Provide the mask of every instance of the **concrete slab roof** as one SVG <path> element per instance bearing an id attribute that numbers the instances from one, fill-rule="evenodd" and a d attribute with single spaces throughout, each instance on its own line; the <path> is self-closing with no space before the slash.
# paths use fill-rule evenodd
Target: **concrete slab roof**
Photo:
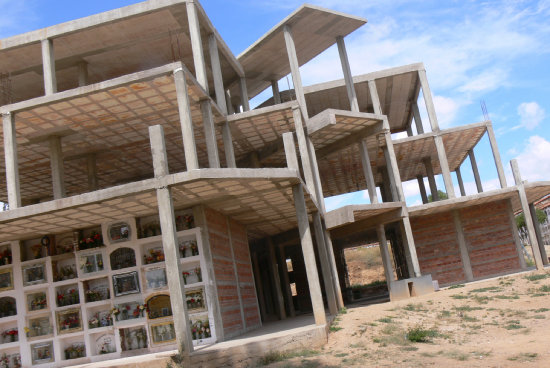
<path id="1" fill-rule="evenodd" d="M 178 62 L 153 69 L 128 75 L 104 82 L 1 107 L 0 112 L 15 112 L 16 130 L 22 199 L 49 199 L 52 195 L 49 149 L 47 138 L 52 135 L 64 136 L 62 142 L 67 193 L 71 195 L 87 192 L 87 155 L 95 155 L 100 189 L 134 180 L 153 177 L 153 171 L 148 130 L 148 126 L 160 124 L 164 127 L 170 170 L 176 172 L 186 170 L 173 71 L 182 67 L 188 80 L 188 91 L 190 98 L 196 144 L 200 165 L 206 168 L 208 161 L 199 100 L 209 97 L 182 63 Z M 225 162 L 221 132 L 217 134 L 221 162 Z M 214 118 L 219 122 L 225 119 L 214 102 Z M 6 198 L 6 181 L 0 181 L 0 198 Z M 3 132 L 0 132 L 0 156 L 3 157 Z M 5 171 L 5 163 L 2 157 L 0 161 L 0 171 Z"/>
<path id="2" fill-rule="evenodd" d="M 158 212 L 155 188 L 171 187 L 175 208 L 188 208 L 196 205 L 203 204 L 228 215 L 246 225 L 252 238 L 258 238 L 272 235 L 295 228 L 297 223 L 292 191 L 294 185 L 302 183 L 296 171 L 287 169 L 202 169 L 131 183 L 93 192 L 20 208 L 0 213 L 0 241 L 27 239 L 48 234 L 68 232 L 74 229 L 95 226 L 105 221 L 150 215 Z M 309 211 L 316 211 L 317 206 L 305 188 L 306 204 Z"/>
<path id="3" fill-rule="evenodd" d="M 401 211 L 406 204 L 403 202 L 389 202 L 385 203 L 373 204 L 349 205 L 330 211 L 325 214 L 325 221 L 327 229 L 331 230 L 357 222 L 363 221 L 369 219 L 398 210 Z M 397 219 L 403 216 L 401 212 L 396 218 Z M 387 220 L 391 222 L 388 218 Z"/>
<path id="4" fill-rule="evenodd" d="M 271 80 L 278 80 L 291 73 L 287 55 L 283 29 L 287 25 L 291 27 L 296 48 L 299 65 L 303 65 L 334 44 L 337 36 L 345 36 L 354 31 L 366 23 L 366 19 L 326 9 L 306 3 L 280 22 L 238 56 L 238 60 L 241 64 L 245 72 L 249 97 L 252 98 L 271 85 Z M 232 96 L 239 96 L 240 92 L 235 87 Z"/>
<path id="5" fill-rule="evenodd" d="M 178 61 L 182 61 L 194 74 L 194 66 L 189 35 L 186 5 L 190 0 L 151 0 L 0 40 L 0 71 L 10 75 L 13 97 L 13 101 L 21 101 L 44 94 L 42 72 L 41 39 L 52 39 L 54 43 L 58 86 L 59 91 L 75 88 L 78 84 L 78 64 L 84 62 L 88 65 L 89 81 L 94 83 Z M 203 46 L 203 50 L 208 50 L 208 35 L 213 33 L 217 39 L 224 82 L 228 85 L 235 81 L 243 72 L 242 68 L 212 24 L 198 1 L 194 0 L 197 6 Z M 211 82 L 212 77 L 208 52 L 205 51 L 207 70 Z"/>
<path id="6" fill-rule="evenodd" d="M 527 196 L 529 203 L 533 203 L 546 196 L 550 193 L 550 181 L 538 181 L 536 182 L 525 182 L 525 188 Z M 521 209 L 519 202 L 514 204 L 514 211 Z"/>

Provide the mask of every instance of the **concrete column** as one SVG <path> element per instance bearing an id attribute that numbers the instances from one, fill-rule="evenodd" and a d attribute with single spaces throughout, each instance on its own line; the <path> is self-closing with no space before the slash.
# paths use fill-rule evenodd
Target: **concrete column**
<path id="1" fill-rule="evenodd" d="M 392 196 L 392 201 L 401 201 L 405 198 L 400 192 L 401 183 L 396 161 L 394 152 L 389 150 L 389 146 L 383 147 L 383 151 L 386 163 L 388 175 L 390 182 L 390 189 Z M 386 134 L 386 142 L 388 142 L 388 136 L 391 145 L 391 136 L 388 131 Z M 393 145 L 390 147 L 393 148 Z"/>
<path id="2" fill-rule="evenodd" d="M 346 49 L 344 40 L 342 36 L 337 36 L 336 39 L 341 63 L 348 96 L 351 111 L 359 112 L 359 106 L 352 75 L 348 57 Z"/>
<path id="3" fill-rule="evenodd" d="M 385 276 L 387 283 L 389 291 L 391 287 L 391 282 L 394 281 L 394 271 L 389 252 L 387 242 L 384 226 L 385 225 L 381 224 L 376 227 L 380 251 L 383 262 Z"/>
<path id="4" fill-rule="evenodd" d="M 190 34 L 190 38 L 193 56 L 196 78 L 203 89 L 209 94 L 209 90 L 206 66 L 202 42 L 201 38 L 200 27 L 196 5 L 194 2 L 187 2 L 186 5 L 189 28 Z"/>
<path id="5" fill-rule="evenodd" d="M 242 77 L 239 80 L 239 85 L 241 96 L 241 104 L 243 108 L 243 112 L 249 111 L 250 109 L 248 93 L 247 91 L 246 78 Z"/>
<path id="6" fill-rule="evenodd" d="M 283 290 L 288 306 L 289 313 L 290 317 L 295 317 L 296 314 L 294 306 L 292 292 L 290 286 L 288 271 L 288 267 L 286 262 L 286 258 L 284 248 L 284 246 L 279 246 L 279 260 L 280 272 L 282 277 L 283 283 Z"/>
<path id="7" fill-rule="evenodd" d="M 379 99 L 379 97 L 377 91 L 376 84 L 374 80 L 369 80 L 368 83 L 369 94 L 370 94 L 372 100 L 374 113 L 379 115 L 383 115 L 383 113 Z"/>
<path id="8" fill-rule="evenodd" d="M 535 233 L 540 250 L 543 265 L 548 265 L 549 263 L 547 253 L 544 244 L 540 227 L 540 224 L 537 217 L 536 213 L 536 209 L 533 203 L 529 203 L 530 216 L 532 217 L 532 221 L 534 226 Z"/>
<path id="9" fill-rule="evenodd" d="M 174 76 L 178 106 L 179 116 L 182 133 L 184 151 L 187 171 L 199 169 L 198 159 L 194 135 L 194 131 L 190 106 L 186 78 L 182 68 L 174 70 Z"/>
<path id="10" fill-rule="evenodd" d="M 475 181 L 478 193 L 484 192 L 483 191 L 482 184 L 475 157 L 473 149 L 470 149 L 468 153 L 470 160 Z"/>
<path id="11" fill-rule="evenodd" d="M 331 315 L 336 315 L 338 311 L 336 296 L 334 288 L 333 280 L 331 276 L 332 272 L 331 267 L 327 253 L 327 247 L 325 243 L 324 232 L 319 212 L 315 212 L 312 216 L 313 220 L 313 225 L 315 233 L 315 237 L 319 258 L 321 265 L 321 269 L 329 311 Z"/>
<path id="12" fill-rule="evenodd" d="M 518 231 L 512 204 L 512 199 L 507 200 L 507 210 L 509 217 L 510 225 L 513 233 L 514 241 L 515 239 L 516 248 L 521 269 L 525 269 L 527 267 L 523 252 L 523 246 L 519 236 Z"/>
<path id="13" fill-rule="evenodd" d="M 448 198 L 452 199 L 456 197 L 452 180 L 448 163 L 446 152 L 442 138 L 439 134 L 434 137 L 434 142 L 437 150 L 438 158 L 442 172 L 442 175 Z"/>
<path id="14" fill-rule="evenodd" d="M 413 136 L 412 125 L 408 125 L 406 131 L 407 132 L 407 136 Z"/>
<path id="15" fill-rule="evenodd" d="M 321 213 L 325 213 L 326 212 L 324 199 L 322 185 L 320 177 L 317 159 L 315 149 L 310 137 L 306 134 L 306 139 L 308 147 L 308 151 L 310 159 L 313 175 L 315 190 L 317 197 L 316 196 L 318 207 Z"/>
<path id="16" fill-rule="evenodd" d="M 423 159 L 423 161 L 428 179 L 431 195 L 432 193 L 432 199 L 434 202 L 438 200 L 439 200 L 437 185 L 436 183 L 432 165 L 431 160 L 432 159 L 428 157 L 428 158 Z"/>
<path id="17" fill-rule="evenodd" d="M 302 120 L 301 109 L 296 107 L 293 110 L 293 115 L 296 133 L 301 160 L 304 177 L 307 188 L 314 198 L 318 198 L 316 191 L 314 174 L 309 152 L 308 147 L 307 139 L 304 128 Z"/>
<path id="18" fill-rule="evenodd" d="M 298 160 L 295 148 L 295 143 L 292 131 L 282 134 L 286 160 L 288 169 L 297 170 L 299 175 L 299 167 Z"/>
<path id="19" fill-rule="evenodd" d="M 232 104 L 232 100 L 231 95 L 229 90 L 226 90 L 225 93 L 226 104 L 226 108 L 228 112 L 228 114 L 235 114 L 235 110 Z"/>
<path id="20" fill-rule="evenodd" d="M 457 169 L 455 171 L 457 178 L 458 183 L 461 195 L 462 196 L 466 196 L 463 180 L 461 174 L 460 167 L 457 167 Z"/>
<path id="21" fill-rule="evenodd" d="M 418 183 L 421 196 L 423 204 L 424 204 L 428 203 L 428 199 L 426 190 L 422 174 L 417 176 L 417 181 Z"/>
<path id="22" fill-rule="evenodd" d="M 336 263 L 333 246 L 329 231 L 326 229 L 326 225 L 322 219 L 322 223 L 326 247 L 332 272 L 331 271 L 333 281 L 336 298 L 338 309 L 339 311 L 344 307 L 344 303 L 341 290 L 337 266 Z"/>
<path id="23" fill-rule="evenodd" d="M 229 242 L 234 275 L 235 275 L 237 288 L 237 295 L 239 303 L 241 318 L 242 324 L 244 329 L 247 330 L 247 324 L 245 316 L 244 308 L 241 290 L 240 282 L 240 278 L 236 261 L 235 257 L 234 246 L 232 236 L 231 224 L 229 219 L 230 218 L 226 216 L 225 218 L 228 231 Z"/>
<path id="24" fill-rule="evenodd" d="M 2 115 L 3 127 L 4 149 L 6 176 L 7 192 L 9 209 L 15 209 L 21 207 L 21 201 L 20 186 L 18 164 L 17 145 L 15 123 L 15 114 L 7 113 Z"/>
<path id="25" fill-rule="evenodd" d="M 285 25 L 283 30 L 287 52 L 289 60 L 290 68 L 294 86 L 296 97 L 299 105 L 302 110 L 302 114 L 307 121 L 309 117 L 307 110 L 300 72 L 299 69 L 299 65 L 297 57 L 296 50 L 292 33 L 290 25 Z"/>
<path id="26" fill-rule="evenodd" d="M 280 104 L 281 102 L 281 98 L 279 89 L 278 82 L 277 80 L 272 80 L 271 83 L 274 101 L 274 104 Z"/>
<path id="27" fill-rule="evenodd" d="M 462 263 L 466 281 L 473 281 L 473 273 L 466 241 L 460 216 L 457 210 L 452 211 L 453 220 L 457 237 L 460 253 Z"/>
<path id="28" fill-rule="evenodd" d="M 378 170 L 380 174 L 382 177 L 382 182 L 380 186 L 380 191 L 382 199 L 382 202 L 389 202 L 393 201 L 393 194 L 391 189 L 390 180 L 387 169 L 384 165 L 378 169 Z"/>
<path id="29" fill-rule="evenodd" d="M 260 312 L 262 321 L 266 321 L 266 307 L 265 298 L 262 281 L 261 279 L 261 275 L 259 271 L 259 264 L 257 254 L 255 251 L 252 255 L 253 268 L 255 281 L 255 284 L 257 288 L 258 296 L 260 307 Z"/>
<path id="30" fill-rule="evenodd" d="M 61 141 L 61 137 L 57 136 L 51 136 L 49 139 L 49 143 L 50 159 L 54 199 L 59 199 L 65 197 L 66 193 L 64 181 L 64 175 L 63 158 Z"/>
<path id="31" fill-rule="evenodd" d="M 210 34 L 208 38 L 209 44 L 209 50 L 215 93 L 216 98 L 216 102 L 221 111 L 227 116 L 227 110 L 223 80 L 217 42 L 215 34 Z"/>
<path id="32" fill-rule="evenodd" d="M 293 193 L 300 237 L 302 250 L 310 294 L 314 318 L 317 325 L 326 325 L 327 322 L 319 280 L 316 263 L 307 210 L 302 185 L 300 184 L 293 187 Z"/>
<path id="33" fill-rule="evenodd" d="M 409 217 L 408 218 L 408 214 L 401 221 L 400 225 L 402 232 L 402 237 L 405 244 L 406 255 L 408 251 L 408 256 L 407 263 L 408 261 L 409 274 L 412 268 L 415 277 L 420 277 L 421 275 L 420 268 L 417 255 Z"/>
<path id="34" fill-rule="evenodd" d="M 362 140 L 359 144 L 359 150 L 364 173 L 367 185 L 369 195 L 370 203 L 373 204 L 378 204 L 378 199 L 376 191 L 376 186 L 373 173 L 369 155 L 368 148 L 366 140 Z"/>
<path id="35" fill-rule="evenodd" d="M 222 128 L 222 136 L 224 147 L 225 156 L 228 169 L 229 168 L 236 168 L 236 162 L 233 144 L 232 135 L 229 124 L 226 120 Z"/>
<path id="36" fill-rule="evenodd" d="M 523 181 L 522 180 L 517 161 L 516 159 L 510 161 L 511 166 L 515 182 L 517 188 L 522 209 L 524 215 L 529 239 L 532 249 L 535 261 L 536 266 L 538 270 L 542 270 L 544 267 L 542 260 L 542 257 L 536 235 L 533 221 L 530 215 L 529 204 L 526 193 Z"/>
<path id="37" fill-rule="evenodd" d="M 421 117 L 418 106 L 417 101 L 413 102 L 412 107 L 413 115 L 417 132 L 417 134 L 424 134 L 424 131 L 422 123 Z"/>
<path id="38" fill-rule="evenodd" d="M 88 186 L 90 191 L 94 191 L 98 189 L 97 167 L 96 162 L 96 156 L 95 154 L 91 154 L 86 157 L 87 163 L 87 168 Z"/>
<path id="39" fill-rule="evenodd" d="M 174 325 L 176 334 L 176 339 L 180 352 L 188 357 L 189 353 L 193 352 L 193 346 L 189 323 L 189 318 L 187 308 L 181 264 L 179 260 L 179 255 L 173 204 L 170 187 L 157 189 L 157 197 L 160 223 L 162 232 L 162 242 L 165 255 L 166 271 L 171 303 L 173 312 Z M 155 177 L 161 177 L 169 174 L 165 142 L 162 126 L 158 125 L 149 127 L 149 132 Z"/>
<path id="40" fill-rule="evenodd" d="M 55 65 L 55 57 L 53 41 L 52 39 L 45 39 L 41 41 L 42 51 L 43 72 L 44 78 L 44 85 L 45 95 L 49 95 L 53 94 L 57 92 L 57 85 Z"/>
<path id="41" fill-rule="evenodd" d="M 207 150 L 208 159 L 210 168 L 220 168 L 220 164 L 217 144 L 215 128 L 214 121 L 212 113 L 212 108 L 210 100 L 201 100 L 200 103 L 201 110 L 203 122 L 203 127 L 205 138 Z"/>
<path id="42" fill-rule="evenodd" d="M 423 94 L 423 96 L 427 111 L 430 124 L 433 132 L 439 131 L 439 127 L 434 105 L 433 103 L 432 94 L 428 82 L 425 69 L 418 72 L 419 79 Z"/>
<path id="43" fill-rule="evenodd" d="M 487 132 L 492 151 L 501 187 L 502 188 L 507 187 L 507 183 L 498 147 L 494 131 L 491 122 L 487 126 Z"/>
<path id="44" fill-rule="evenodd" d="M 279 319 L 287 319 L 286 314 L 283 295 L 280 280 L 277 262 L 277 258 L 275 252 L 275 246 L 271 238 L 268 238 L 267 242 L 269 255 L 269 268 L 271 275 L 273 279 L 273 285 L 275 292 Z"/>
<path id="45" fill-rule="evenodd" d="M 82 61 L 78 63 L 78 86 L 80 87 L 88 85 L 89 83 L 88 76 L 89 78 L 88 69 L 88 63 L 84 61 Z"/>

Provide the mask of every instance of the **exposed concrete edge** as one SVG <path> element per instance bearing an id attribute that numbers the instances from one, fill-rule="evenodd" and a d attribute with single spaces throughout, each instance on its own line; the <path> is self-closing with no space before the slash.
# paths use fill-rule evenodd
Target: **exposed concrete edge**
<path id="1" fill-rule="evenodd" d="M 386 116 L 370 113 L 357 112 L 334 109 L 329 108 L 321 112 L 308 120 L 307 125 L 307 131 L 309 136 L 313 135 L 317 132 L 328 126 L 337 124 L 336 117 L 349 117 L 361 119 L 370 120 L 377 122 L 383 122 Z"/>
<path id="2" fill-rule="evenodd" d="M 442 136 L 448 134 L 452 134 L 452 133 L 464 131 L 481 127 L 486 127 L 492 123 L 489 121 L 482 121 L 484 122 L 479 122 L 461 126 L 447 129 L 436 132 L 428 132 L 421 134 L 408 137 L 401 138 L 399 139 L 393 140 L 394 145 L 396 145 L 412 141 L 424 139 L 437 136 L 437 135 Z"/>
<path id="3" fill-rule="evenodd" d="M 295 101 L 290 101 L 279 104 L 265 107 L 264 107 L 230 115 L 227 116 L 227 121 L 232 122 L 241 120 L 246 119 L 250 119 L 259 116 L 265 115 L 273 112 L 285 110 L 290 110 L 293 108 L 298 106 L 298 103 Z"/>
<path id="4" fill-rule="evenodd" d="M 387 203 L 370 204 L 356 205 L 349 205 L 330 211 L 325 214 L 325 221 L 327 229 L 331 230 L 333 229 L 356 221 L 355 216 L 355 211 L 362 211 L 387 209 L 389 211 L 396 209 L 405 207 L 405 202 L 389 202 Z"/>

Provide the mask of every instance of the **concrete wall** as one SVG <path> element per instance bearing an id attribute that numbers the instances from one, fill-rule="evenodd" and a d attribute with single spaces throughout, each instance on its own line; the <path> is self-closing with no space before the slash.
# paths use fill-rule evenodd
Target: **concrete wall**
<path id="1" fill-rule="evenodd" d="M 218 295 L 219 304 L 225 339 L 242 334 L 247 330 L 260 326 L 260 318 L 258 313 L 257 298 L 253 284 L 252 269 L 248 247 L 248 242 L 245 227 L 236 222 L 229 220 L 225 215 L 210 209 L 205 209 L 206 220 Z M 244 320 L 241 311 L 242 306 L 246 320 Z"/>

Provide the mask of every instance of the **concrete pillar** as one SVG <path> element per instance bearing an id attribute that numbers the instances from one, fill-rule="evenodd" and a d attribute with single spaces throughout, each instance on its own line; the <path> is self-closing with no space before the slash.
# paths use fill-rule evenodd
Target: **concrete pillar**
<path id="1" fill-rule="evenodd" d="M 366 140 L 362 140 L 359 144 L 359 149 L 363 170 L 365 177 L 367 185 L 367 189 L 369 194 L 370 204 L 378 204 L 378 199 L 376 191 L 376 186 L 373 173 L 369 155 L 368 148 Z"/>
<path id="2" fill-rule="evenodd" d="M 457 237 L 461 259 L 466 280 L 467 281 L 473 281 L 473 273 L 466 241 L 460 216 L 457 210 L 452 211 L 453 220 Z"/>
<path id="3" fill-rule="evenodd" d="M 15 114 L 7 113 L 2 115 L 3 127 L 4 149 L 6 176 L 7 193 L 8 199 L 9 209 L 15 209 L 21 207 L 21 200 L 18 164 L 17 145 L 15 123 Z"/>
<path id="4" fill-rule="evenodd" d="M 428 179 L 431 195 L 432 193 L 432 201 L 436 201 L 439 200 L 437 185 L 436 183 L 432 165 L 431 160 L 431 158 L 427 157 L 428 158 L 423 159 L 423 161 Z"/>
<path id="5" fill-rule="evenodd" d="M 279 264 L 280 268 L 279 268 L 282 278 L 283 284 L 282 288 L 286 299 L 289 313 L 290 317 L 295 317 L 296 314 L 293 301 L 292 290 L 291 292 L 289 277 L 288 272 L 288 268 L 285 255 L 284 246 L 279 246 Z"/>
<path id="6" fill-rule="evenodd" d="M 190 36 L 191 45 L 195 70 L 195 75 L 198 82 L 208 95 L 209 91 L 206 66 L 202 42 L 201 38 L 200 27 L 196 5 L 194 2 L 187 2 L 186 5 Z"/>
<path id="7" fill-rule="evenodd" d="M 235 257 L 234 246 L 232 236 L 231 224 L 229 219 L 226 215 L 226 224 L 228 231 L 229 243 L 230 247 L 233 270 L 236 279 L 237 291 L 237 295 L 239 303 L 241 318 L 242 324 L 244 329 L 247 330 L 247 325 L 245 315 L 243 302 L 240 283 L 240 277 L 238 271 L 237 263 Z"/>
<path id="8" fill-rule="evenodd" d="M 498 147 L 494 131 L 491 122 L 487 126 L 487 132 L 492 151 L 501 187 L 502 188 L 507 187 L 507 183 Z"/>
<path id="9" fill-rule="evenodd" d="M 266 321 L 266 308 L 265 297 L 263 287 L 259 265 L 257 254 L 256 252 L 253 252 L 252 257 L 254 275 L 256 288 L 257 288 L 259 304 L 260 304 L 260 312 L 262 321 Z"/>
<path id="10" fill-rule="evenodd" d="M 520 239 L 518 231 L 512 204 L 512 199 L 507 200 L 507 212 L 509 216 L 510 225 L 513 233 L 514 241 L 515 239 L 516 248 L 521 269 L 525 269 L 527 267 L 523 252 L 523 246 Z"/>
<path id="11" fill-rule="evenodd" d="M 415 246 L 410 220 L 407 213 L 400 223 L 401 230 L 404 243 L 406 251 L 408 267 L 410 274 L 412 268 L 415 277 L 420 277 L 421 275 L 420 268 Z"/>
<path id="12" fill-rule="evenodd" d="M 468 155 L 470 159 L 472 169 L 477 189 L 478 193 L 479 193 L 483 192 L 483 189 L 478 168 L 473 149 L 469 150 Z"/>
<path id="13" fill-rule="evenodd" d="M 82 61 L 78 63 L 78 86 L 80 87 L 88 85 L 89 83 L 88 76 L 89 78 L 88 69 L 88 63 L 84 61 Z"/>
<path id="14" fill-rule="evenodd" d="M 312 141 L 308 134 L 306 135 L 306 139 L 308 147 L 308 151 L 310 159 L 312 169 L 313 173 L 313 177 L 316 195 L 317 203 L 319 209 L 321 213 L 326 213 L 323 191 L 322 186 L 315 149 Z"/>
<path id="15" fill-rule="evenodd" d="M 458 183 L 461 195 L 462 196 L 466 196 L 465 189 L 463 181 L 461 174 L 460 167 L 457 167 L 457 168 L 455 171 L 457 178 Z"/>
<path id="16" fill-rule="evenodd" d="M 408 137 L 413 136 L 412 125 L 408 124 L 410 125 L 408 125 L 406 130 L 407 134 Z"/>
<path id="17" fill-rule="evenodd" d="M 291 29 L 290 25 L 285 25 L 283 30 L 287 52 L 289 60 L 290 68 L 296 97 L 299 105 L 302 110 L 302 113 L 307 122 L 308 118 L 309 120 L 302 83 L 296 51 Z"/>
<path id="18" fill-rule="evenodd" d="M 327 322 L 319 280 L 316 263 L 307 210 L 302 185 L 300 184 L 293 187 L 293 195 L 294 199 L 302 250 L 308 283 L 314 317 L 316 325 L 326 325 Z"/>
<path id="19" fill-rule="evenodd" d="M 239 80 L 239 84 L 241 96 L 241 103 L 243 110 L 243 112 L 249 111 L 250 109 L 248 93 L 247 91 L 246 78 L 242 77 Z"/>
<path id="20" fill-rule="evenodd" d="M 417 134 L 424 134 L 424 131 L 422 123 L 421 117 L 418 106 L 417 101 L 413 102 L 412 107 L 413 115 L 417 132 Z"/>
<path id="21" fill-rule="evenodd" d="M 542 260 L 542 257 L 536 235 L 533 221 L 530 215 L 529 204 L 526 193 L 523 181 L 522 180 L 517 161 L 516 159 L 510 161 L 512 171 L 517 188 L 522 209 L 524 215 L 529 239 L 532 249 L 537 269 L 540 270 L 544 268 Z"/>
<path id="22" fill-rule="evenodd" d="M 45 95 L 49 95 L 53 94 L 57 92 L 57 85 L 55 65 L 55 57 L 53 41 L 52 39 L 45 39 L 41 41 L 42 53 L 44 84 Z"/>
<path id="23" fill-rule="evenodd" d="M 87 168 L 88 186 L 90 191 L 94 191 L 98 189 L 97 167 L 96 162 L 96 156 L 95 154 L 91 154 L 86 156 L 87 164 Z"/>
<path id="24" fill-rule="evenodd" d="M 277 259 L 275 252 L 275 246 L 271 238 L 268 238 L 267 241 L 269 256 L 269 268 L 271 275 L 273 279 L 273 285 L 275 293 L 279 318 L 280 319 L 286 319 L 286 314 L 283 295 L 280 280 Z"/>
<path id="25" fill-rule="evenodd" d="M 194 135 L 194 131 L 190 106 L 186 78 L 182 68 L 179 68 L 174 71 L 174 76 L 180 123 L 182 131 L 183 144 L 187 171 L 199 169 L 198 159 Z"/>
<path id="26" fill-rule="evenodd" d="M 338 50 L 343 72 L 345 82 L 351 111 L 359 112 L 359 107 L 351 70 L 347 53 L 344 40 L 342 36 L 337 36 L 336 38 Z"/>
<path id="27" fill-rule="evenodd" d="M 274 101 L 275 106 L 276 104 L 281 104 L 281 98 L 279 89 L 278 82 L 277 80 L 272 80 L 271 83 Z"/>
<path id="28" fill-rule="evenodd" d="M 59 199 L 65 197 L 66 193 L 64 181 L 64 175 L 63 158 L 61 141 L 61 137 L 57 136 L 51 136 L 49 139 L 49 145 L 50 159 L 54 199 Z"/>
<path id="29" fill-rule="evenodd" d="M 387 168 L 387 172 L 389 180 L 389 184 L 391 195 L 392 196 L 391 201 L 401 201 L 402 199 L 398 191 L 398 181 L 396 177 L 394 168 L 397 164 L 393 162 L 392 157 L 388 149 L 388 146 L 384 146 L 383 149 L 384 156 Z"/>
<path id="30" fill-rule="evenodd" d="M 157 197 L 160 223 L 162 232 L 162 241 L 165 258 L 167 279 L 173 313 L 174 325 L 176 336 L 176 340 L 181 353 L 188 357 L 193 350 L 193 346 L 189 323 L 189 318 L 187 309 L 181 263 L 180 263 L 173 204 L 170 187 L 157 189 Z M 161 177 L 169 174 L 165 142 L 162 126 L 158 125 L 149 127 L 149 132 L 155 177 Z"/>
<path id="31" fill-rule="evenodd" d="M 332 272 L 325 242 L 324 233 L 319 212 L 315 212 L 312 216 L 313 220 L 313 225 L 315 233 L 315 237 L 319 258 L 321 265 L 321 269 L 325 290 L 329 311 L 331 315 L 336 315 L 338 311 L 336 296 L 334 288 L 333 280 L 331 276 Z"/>
<path id="32" fill-rule="evenodd" d="M 376 84 L 374 80 L 369 80 L 368 83 L 369 94 L 370 94 L 372 100 L 374 113 L 379 115 L 383 115 L 383 113 L 379 99 L 379 97 L 377 91 Z"/>
<path id="33" fill-rule="evenodd" d="M 344 303 L 339 279 L 338 271 L 335 258 L 333 246 L 329 231 L 326 229 L 326 225 L 323 219 L 322 223 L 325 240 L 325 244 L 327 249 L 327 254 L 329 259 L 334 287 L 338 309 L 339 311 L 344 307 Z"/>
<path id="34" fill-rule="evenodd" d="M 532 217 L 532 221 L 534 226 L 535 233 L 540 250 L 542 261 L 544 265 L 548 265 L 549 263 L 547 253 L 544 244 L 540 227 L 540 224 L 537 217 L 536 213 L 536 209 L 533 203 L 529 203 L 530 216 Z"/>
<path id="35" fill-rule="evenodd" d="M 417 181 L 418 183 L 421 196 L 423 204 L 424 204 L 428 203 L 428 199 L 426 189 L 422 175 L 418 175 L 417 177 Z"/>
<path id="36" fill-rule="evenodd" d="M 382 182 L 380 186 L 380 191 L 382 199 L 382 202 L 389 202 L 393 201 L 393 194 L 391 189 L 390 180 L 387 168 L 383 166 L 378 169 L 378 170 L 380 174 L 382 177 Z"/>
<path id="37" fill-rule="evenodd" d="M 232 135 L 229 124 L 230 123 L 226 121 L 222 127 L 222 136 L 224 147 L 225 156 L 228 169 L 229 168 L 236 168 L 236 162 L 233 144 Z"/>
<path id="38" fill-rule="evenodd" d="M 384 225 L 382 223 L 376 227 L 381 256 L 382 257 L 385 276 L 387 283 L 389 291 L 391 287 L 391 282 L 394 281 L 394 271 L 391 259 L 388 248 L 387 241 L 385 233 Z"/>
<path id="39" fill-rule="evenodd" d="M 430 124 L 433 132 L 439 131 L 439 127 L 434 105 L 433 103 L 432 94 L 428 82 L 425 70 L 419 70 L 418 73 L 420 83 L 422 90 L 423 96 L 427 111 Z"/>
<path id="40" fill-rule="evenodd" d="M 205 138 L 207 150 L 208 159 L 210 168 L 220 168 L 220 164 L 217 143 L 214 121 L 212 113 L 212 107 L 209 99 L 200 101 L 200 104 L 203 122 L 203 127 Z"/>
<path id="41" fill-rule="evenodd" d="M 439 134 L 434 137 L 434 142 L 437 150 L 438 158 L 442 172 L 442 175 L 448 198 L 452 199 L 456 197 L 452 180 L 448 163 L 446 152 L 442 138 Z"/>
<path id="42" fill-rule="evenodd" d="M 295 148 L 295 143 L 294 138 L 292 132 L 287 132 L 282 134 L 286 160 L 288 169 L 297 170 L 299 175 L 299 167 L 298 160 Z"/>
<path id="43" fill-rule="evenodd" d="M 226 90 L 225 93 L 226 104 L 226 108 L 228 112 L 228 114 L 235 114 L 235 110 L 232 104 L 232 100 L 231 95 L 229 90 Z"/>
<path id="44" fill-rule="evenodd" d="M 314 198 L 318 198 L 316 191 L 315 184 L 314 180 L 315 180 L 312 164 L 308 147 L 307 138 L 305 132 L 304 125 L 302 121 L 301 109 L 297 107 L 293 107 L 293 115 L 295 128 L 301 160 L 304 176 L 305 182 L 309 192 L 313 195 Z"/>
<path id="45" fill-rule="evenodd" d="M 227 115 L 227 110 L 223 80 L 217 42 L 215 34 L 210 34 L 208 38 L 209 44 L 209 51 L 213 78 L 216 100 L 217 105 L 224 114 Z"/>

